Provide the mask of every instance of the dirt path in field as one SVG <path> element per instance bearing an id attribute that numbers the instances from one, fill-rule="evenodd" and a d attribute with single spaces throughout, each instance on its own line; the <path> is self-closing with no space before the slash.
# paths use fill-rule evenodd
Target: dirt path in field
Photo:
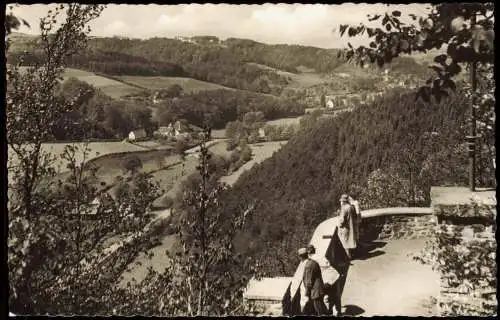
<path id="1" fill-rule="evenodd" d="M 359 259 L 354 260 L 348 273 L 347 280 L 342 299 L 343 311 L 348 316 L 435 316 L 437 311 L 433 299 L 439 295 L 439 275 L 429 267 L 412 260 L 411 255 L 422 249 L 424 245 L 424 240 L 404 240 L 400 239 L 387 242 L 375 242 L 372 250 L 361 255 Z"/>

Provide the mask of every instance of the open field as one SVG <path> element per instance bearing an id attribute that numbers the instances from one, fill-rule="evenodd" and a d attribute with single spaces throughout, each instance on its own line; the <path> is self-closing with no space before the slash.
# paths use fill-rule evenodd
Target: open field
<path id="1" fill-rule="evenodd" d="M 130 143 L 140 147 L 142 147 L 145 149 L 155 149 L 159 150 L 164 149 L 171 149 L 174 147 L 170 144 L 164 144 L 159 141 L 155 140 L 148 140 L 144 141 L 130 142 Z"/>
<path id="2" fill-rule="evenodd" d="M 117 77 L 127 83 L 133 84 L 147 89 L 154 90 L 166 89 L 170 86 L 174 84 L 180 85 L 183 89 L 185 93 L 190 93 L 208 90 L 213 90 L 222 89 L 233 90 L 235 89 L 212 83 L 198 80 L 191 78 L 175 77 L 153 76 L 149 77 L 143 76 L 122 76 Z"/>
<path id="3" fill-rule="evenodd" d="M 126 287 L 127 282 L 133 283 L 134 281 L 141 282 L 146 276 L 148 272 L 148 268 L 151 267 L 158 272 L 163 272 L 165 268 L 169 265 L 169 260 L 164 251 L 169 251 L 173 249 L 177 241 L 176 235 L 168 235 L 161 240 L 161 244 L 148 250 L 148 253 L 153 255 L 150 260 L 144 252 L 139 253 L 138 257 L 128 266 L 129 269 L 125 271 L 122 275 L 123 278 L 118 285 L 121 287 Z"/>
<path id="4" fill-rule="evenodd" d="M 226 138 L 226 131 L 225 129 L 221 129 L 219 130 L 212 130 L 211 133 L 211 137 L 215 139 L 221 139 Z"/>
<path id="5" fill-rule="evenodd" d="M 160 199 L 164 197 L 174 198 L 179 190 L 182 183 L 191 173 L 195 172 L 198 163 L 198 159 L 194 157 L 186 157 L 184 161 L 181 161 L 179 156 L 175 155 L 167 158 L 168 163 L 169 162 L 173 164 L 167 168 L 153 173 L 153 181 L 158 182 L 160 186 L 165 192 L 154 204 L 160 204 L 162 200 Z"/>
<path id="6" fill-rule="evenodd" d="M 107 95 L 115 99 L 119 99 L 127 95 L 132 94 L 136 94 L 142 91 L 141 89 L 103 76 L 98 75 L 94 73 L 78 69 L 70 68 L 66 68 L 62 75 L 63 79 L 66 80 L 73 77 L 79 80 L 87 83 L 103 91 Z M 26 70 L 27 67 L 20 67 L 20 71 Z"/>
<path id="7" fill-rule="evenodd" d="M 278 150 L 288 142 L 286 141 L 273 141 L 271 142 L 266 142 L 253 144 L 249 144 L 252 151 L 252 159 L 246 163 L 237 170 L 230 175 L 222 177 L 219 181 L 226 183 L 231 186 L 235 183 L 243 172 L 251 168 L 254 164 L 259 163 L 272 156 L 274 152 Z"/>
<path id="8" fill-rule="evenodd" d="M 286 125 L 297 125 L 300 123 L 300 119 L 303 117 L 297 117 L 295 118 L 283 118 L 272 120 L 266 122 L 267 125 L 279 126 Z"/>
<path id="9" fill-rule="evenodd" d="M 101 90 L 107 95 L 115 99 L 119 99 L 127 95 L 139 93 L 141 89 L 135 87 L 112 79 L 94 74 L 94 73 L 72 68 L 66 68 L 63 77 L 66 80 L 71 77 L 74 77 L 81 81 L 88 83 Z"/>
<path id="10" fill-rule="evenodd" d="M 67 161 L 59 157 L 63 152 L 66 145 L 74 145 L 79 148 L 79 152 L 76 155 L 78 165 L 83 161 L 84 154 L 83 149 L 87 147 L 88 153 L 86 161 L 101 156 L 109 154 L 125 152 L 145 151 L 144 147 L 137 146 L 123 141 L 114 141 L 112 142 L 94 142 L 84 143 L 86 142 L 50 143 L 42 144 L 42 150 L 45 152 L 49 152 L 55 156 L 58 156 L 53 166 L 62 172 L 67 171 L 66 167 L 68 163 Z M 8 148 L 8 152 L 9 164 L 11 160 L 14 165 L 17 163 L 17 158 L 15 152 L 10 148 Z"/>
<path id="11" fill-rule="evenodd" d="M 296 74 L 273 68 L 268 66 L 255 63 L 247 63 L 267 70 L 272 70 L 281 75 L 285 77 L 289 77 L 291 79 L 291 83 L 289 83 L 287 87 L 291 89 L 300 89 L 309 87 L 320 84 L 329 82 L 329 78 L 321 75 L 317 73 L 313 70 L 301 68 L 301 73 Z"/>
<path id="12" fill-rule="evenodd" d="M 219 140 L 218 143 L 216 143 L 210 146 L 209 149 L 212 152 L 217 155 L 227 158 L 229 158 L 231 151 L 228 151 L 227 149 L 227 145 L 226 141 L 228 140 Z"/>
<path id="13" fill-rule="evenodd" d="M 126 159 L 131 156 L 136 156 L 141 160 L 142 166 L 141 172 L 149 172 L 157 170 L 174 162 L 169 161 L 173 154 L 173 149 L 165 149 L 163 150 L 154 150 L 130 153 L 123 154 L 123 153 L 112 154 L 97 158 L 91 163 L 99 168 L 96 174 L 100 177 L 105 177 L 110 175 L 110 173 L 114 171 L 119 172 L 124 172 L 123 164 Z"/>

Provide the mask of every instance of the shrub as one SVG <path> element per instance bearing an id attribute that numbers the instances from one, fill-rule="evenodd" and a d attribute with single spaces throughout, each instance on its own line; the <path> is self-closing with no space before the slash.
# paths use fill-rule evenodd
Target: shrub
<path id="1" fill-rule="evenodd" d="M 229 139 L 227 142 L 226 150 L 229 151 L 234 150 L 237 146 L 238 145 L 236 141 L 233 139 Z"/>
<path id="2" fill-rule="evenodd" d="M 240 160 L 244 163 L 250 161 L 252 157 L 252 152 L 249 146 L 247 145 L 245 145 L 242 149 L 240 153 Z"/>
<path id="3" fill-rule="evenodd" d="M 136 155 L 131 155 L 127 157 L 126 157 L 123 162 L 123 168 L 124 168 L 126 172 L 131 172 L 132 174 L 137 173 L 140 168 L 142 168 L 142 162 L 140 158 Z"/>

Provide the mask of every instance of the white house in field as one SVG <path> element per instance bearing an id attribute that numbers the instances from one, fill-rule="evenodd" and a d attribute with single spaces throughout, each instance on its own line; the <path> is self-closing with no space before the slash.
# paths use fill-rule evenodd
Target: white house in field
<path id="1" fill-rule="evenodd" d="M 128 138 L 130 141 L 134 141 L 137 139 L 145 138 L 147 136 L 145 130 L 143 129 L 139 129 L 137 130 L 131 131 L 128 136 Z"/>
<path id="2" fill-rule="evenodd" d="M 334 108 L 334 104 L 332 100 L 330 98 L 326 103 L 326 108 L 328 109 L 332 109 Z"/>

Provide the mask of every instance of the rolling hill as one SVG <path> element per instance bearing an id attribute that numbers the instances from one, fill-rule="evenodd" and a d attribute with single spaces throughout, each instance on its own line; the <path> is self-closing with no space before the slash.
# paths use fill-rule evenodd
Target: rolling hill
<path id="1" fill-rule="evenodd" d="M 108 76 L 80 69 L 70 68 L 65 68 L 63 75 L 64 81 L 70 78 L 75 78 L 81 81 L 89 84 L 100 90 L 105 94 L 114 99 L 120 99 L 140 94 L 146 90 L 152 91 L 166 89 L 174 84 L 180 85 L 185 93 L 196 93 L 202 91 L 217 90 L 222 89 L 231 90 L 235 89 L 212 83 L 191 78 L 179 77 L 153 76 Z M 27 67 L 20 67 L 21 71 Z"/>
<path id="2" fill-rule="evenodd" d="M 114 99 L 120 99 L 126 96 L 130 95 L 134 95 L 139 93 L 144 90 L 135 86 L 100 75 L 90 72 L 78 69 L 70 68 L 66 68 L 63 77 L 66 80 L 71 77 L 73 77 L 79 80 L 87 83 L 102 91 L 105 94 L 109 96 Z"/>
<path id="3" fill-rule="evenodd" d="M 188 93 L 194 93 L 202 91 L 224 89 L 231 90 L 235 90 L 235 89 L 212 83 L 191 78 L 179 77 L 151 76 L 121 76 L 116 78 L 121 80 L 125 83 L 131 84 L 150 90 L 157 90 L 166 89 L 170 86 L 175 84 L 179 85 L 183 88 L 183 92 Z"/>
<path id="4" fill-rule="evenodd" d="M 105 94 L 110 97 L 114 99 L 120 99 L 125 97 L 129 95 L 134 95 L 139 93 L 145 89 L 135 86 L 119 81 L 113 79 L 108 77 L 91 72 L 79 69 L 71 68 L 65 68 L 65 69 L 62 75 L 64 82 L 70 78 L 75 78 L 80 81 L 87 83 L 100 90 Z M 28 67 L 20 67 L 20 71 L 22 72 Z"/>
<path id="5" fill-rule="evenodd" d="M 122 77 L 131 83 L 143 84 L 147 87 L 154 87 L 150 82 L 169 83 L 185 83 L 187 91 L 207 88 L 211 89 L 216 85 L 262 93 L 281 95 L 285 88 L 298 90 L 335 80 L 331 76 L 337 73 L 347 71 L 355 73 L 355 77 L 363 77 L 369 73 L 381 73 L 377 66 L 367 70 L 354 67 L 337 57 L 338 49 L 327 49 L 295 45 L 271 45 L 245 39 L 230 38 L 223 41 L 213 37 L 198 37 L 182 39 L 154 38 L 143 40 L 142 39 L 112 38 L 93 38 L 89 40 L 88 49 L 69 60 L 69 67 L 117 77 Z M 394 73 L 403 75 L 412 73 L 422 75 L 428 72 L 426 65 L 429 59 L 420 57 L 416 60 L 410 57 L 400 57 L 387 67 Z M 13 60 L 22 50 L 29 49 L 32 59 L 36 59 L 36 37 L 26 37 L 18 35 L 12 38 L 12 43 L 8 56 Z M 129 76 L 154 77 L 174 77 L 172 78 L 130 79 Z"/>

